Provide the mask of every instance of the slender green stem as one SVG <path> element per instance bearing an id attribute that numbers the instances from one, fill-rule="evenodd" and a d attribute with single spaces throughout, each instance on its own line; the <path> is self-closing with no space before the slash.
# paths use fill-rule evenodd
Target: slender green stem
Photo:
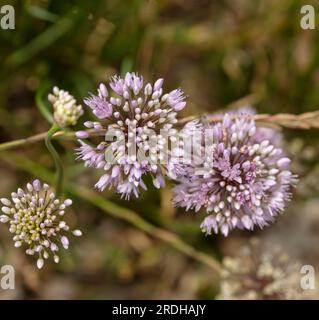
<path id="1" fill-rule="evenodd" d="M 49 130 L 45 139 L 45 143 L 47 148 L 51 154 L 54 160 L 56 169 L 56 192 L 57 196 L 60 196 L 62 191 L 63 177 L 63 169 L 61 161 L 58 153 L 54 147 L 52 143 L 52 138 L 55 133 L 59 131 L 60 127 L 55 123 L 54 123 L 50 130 Z"/>

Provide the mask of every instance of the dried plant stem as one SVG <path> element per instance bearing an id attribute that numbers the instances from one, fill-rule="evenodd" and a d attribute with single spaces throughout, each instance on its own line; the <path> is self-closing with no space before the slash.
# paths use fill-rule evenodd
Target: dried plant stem
<path id="1" fill-rule="evenodd" d="M 309 112 L 297 115 L 293 114 L 287 114 L 283 113 L 271 115 L 269 114 L 262 114 L 252 115 L 251 118 L 262 125 L 269 126 L 283 127 L 297 129 L 306 129 L 319 128 L 319 110 L 313 112 Z M 22 146 L 27 145 L 31 143 L 37 142 L 45 139 L 47 133 L 45 132 L 23 139 L 16 140 L 0 144 L 0 151 L 8 150 L 18 146 Z M 75 139 L 75 132 L 69 132 L 57 131 L 52 137 L 53 139 L 66 138 Z M 189 121 L 202 117 L 200 116 L 190 116 L 180 119 L 178 122 L 179 125 L 183 125 Z M 222 116 L 206 116 L 207 120 L 211 122 L 218 122 L 222 121 Z M 238 115 L 233 115 L 234 119 Z M 102 135 L 106 132 L 101 132 Z"/>
<path id="2" fill-rule="evenodd" d="M 260 114 L 249 116 L 254 120 L 259 123 L 269 125 L 269 124 L 278 126 L 282 127 L 298 129 L 304 129 L 319 128 L 319 110 L 316 111 L 299 114 L 300 115 L 281 113 L 272 115 L 268 114 Z M 206 116 L 205 118 L 210 122 L 218 122 L 222 121 L 223 117 L 221 116 Z M 179 124 L 184 124 L 190 121 L 201 117 L 199 116 L 191 116 L 189 117 L 183 118 L 179 120 Z M 232 115 L 233 118 L 239 117 L 236 115 Z"/>
<path id="3" fill-rule="evenodd" d="M 48 133 L 47 132 L 43 132 L 26 138 L 15 140 L 3 143 L 0 143 L 0 152 L 3 151 L 12 149 L 19 146 L 26 146 L 33 143 L 45 140 L 46 137 Z M 56 131 L 52 136 L 52 139 L 57 139 L 66 138 L 75 139 L 75 132 Z M 90 132 L 90 130 L 87 131 Z"/>
<path id="4" fill-rule="evenodd" d="M 140 229 L 152 236 L 161 240 L 182 253 L 206 265 L 218 273 L 221 271 L 220 263 L 212 257 L 194 248 L 183 241 L 175 234 L 169 231 L 156 227 L 142 218 L 137 214 L 129 209 L 121 207 L 109 201 L 106 201 L 105 198 L 99 195 L 95 192 L 82 186 L 77 185 L 73 185 L 73 191 L 77 195 L 98 207 L 114 217 L 122 219 Z"/>
<path id="5" fill-rule="evenodd" d="M 26 146 L 33 143 L 45 140 L 46 137 L 48 133 L 47 132 L 43 132 L 26 138 L 15 140 L 3 143 L 0 144 L 0 151 L 3 151 L 7 150 L 20 146 Z M 59 137 L 72 136 L 73 138 L 74 134 L 72 132 L 72 134 L 61 131 L 57 131 L 59 132 L 54 133 L 52 137 L 54 139 L 58 138 Z"/>
<path id="6" fill-rule="evenodd" d="M 302 129 L 306 129 L 319 128 L 319 111 L 315 111 L 313 112 L 309 112 L 297 115 L 291 114 L 287 114 L 285 113 L 272 115 L 264 114 L 255 115 L 254 117 L 257 122 L 263 122 L 272 123 L 276 125 L 288 128 Z"/>
<path id="7" fill-rule="evenodd" d="M 112 202 L 88 188 L 73 183 L 65 182 L 65 190 L 69 193 L 77 197 L 84 199 L 95 206 L 99 208 L 106 213 L 114 217 L 127 222 L 150 235 L 166 243 L 173 248 L 185 255 L 197 261 L 202 263 L 210 268 L 219 276 L 221 269 L 221 264 L 213 257 L 192 247 L 192 246 L 186 243 L 175 234 L 171 232 L 155 226 L 145 220 L 136 213 L 128 208 L 124 208 Z M 16 167 L 40 178 L 45 181 L 51 182 L 55 179 L 53 173 L 37 163 L 22 156 L 12 153 L 5 152 L 0 154 L 1 159 L 5 161 L 10 165 Z"/>
<path id="8" fill-rule="evenodd" d="M 47 134 L 47 132 L 42 133 L 38 134 L 37 134 L 33 136 L 26 138 L 15 140 L 3 143 L 0 144 L 0 151 L 8 150 L 18 146 L 25 145 L 39 141 L 40 141 L 44 140 Z"/>

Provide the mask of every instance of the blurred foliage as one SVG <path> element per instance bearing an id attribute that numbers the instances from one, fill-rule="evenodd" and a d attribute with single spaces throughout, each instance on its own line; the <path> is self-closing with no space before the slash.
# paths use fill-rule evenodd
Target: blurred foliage
<path id="1" fill-rule="evenodd" d="M 252 94 L 258 96 L 256 108 L 259 112 L 275 113 L 282 112 L 299 113 L 319 109 L 319 30 L 301 30 L 300 25 L 300 7 L 304 4 L 313 4 L 319 13 L 318 1 L 279 0 L 135 0 L 67 1 L 47 0 L 11 1 L 0 1 L 14 5 L 16 14 L 16 30 L 0 30 L 0 142 L 7 141 L 46 131 L 50 126 L 35 107 L 35 96 L 53 84 L 68 90 L 80 100 L 99 83 L 115 73 L 131 70 L 143 74 L 146 79 L 165 78 L 165 87 L 171 89 L 181 86 L 189 97 L 188 107 L 183 110 L 184 115 L 214 112 L 239 99 Z M 38 272 L 33 265 L 33 261 L 14 248 L 5 229 L 1 226 L 0 264 L 11 263 L 17 268 L 17 290 L 11 293 L 0 291 L 0 298 L 194 298 L 214 298 L 218 285 L 216 278 L 208 268 L 183 256 L 164 244 L 127 224 L 107 216 L 81 199 L 76 199 L 71 219 L 84 226 L 85 236 L 73 245 L 76 249 L 65 254 L 59 266 L 48 265 L 44 271 Z M 245 233 L 236 233 L 232 239 L 226 240 L 219 236 L 204 237 L 199 230 L 200 214 L 186 213 L 172 208 L 169 201 L 171 197 L 169 190 L 158 191 L 152 188 L 139 199 L 126 203 L 110 192 L 105 192 L 105 197 L 134 210 L 147 220 L 158 226 L 174 231 L 195 247 L 210 254 L 219 255 L 229 252 L 237 240 L 249 236 Z M 301 176 L 302 188 L 296 190 L 296 200 L 301 216 L 307 201 L 318 196 L 318 131 L 290 130 L 284 133 L 288 136 L 287 150 L 295 158 L 294 168 Z M 87 170 L 75 162 L 72 152 L 75 147 L 74 141 L 64 141 L 57 145 L 62 156 L 68 179 L 92 187 L 97 177 L 94 171 Z M 29 174 L 15 169 L 4 162 L 0 162 L 0 193 L 4 196 L 32 178 Z M 28 157 L 49 168 L 53 168 L 53 163 L 43 144 L 38 143 L 15 151 L 19 154 Z M 310 239 L 307 245 L 313 248 Z"/>

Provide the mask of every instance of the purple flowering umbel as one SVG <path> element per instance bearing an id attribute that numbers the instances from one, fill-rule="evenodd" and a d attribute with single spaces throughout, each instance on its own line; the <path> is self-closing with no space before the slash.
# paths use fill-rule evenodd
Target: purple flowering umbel
<path id="1" fill-rule="evenodd" d="M 179 173 L 174 172 L 175 178 L 179 183 L 174 189 L 174 205 L 197 211 L 204 207 L 208 214 L 201 225 L 202 231 L 208 234 L 221 232 L 226 237 L 233 228 L 253 230 L 255 225 L 262 228 L 272 222 L 276 216 L 284 210 L 286 201 L 291 199 L 290 187 L 296 183 L 297 178 L 289 171 L 290 159 L 286 157 L 282 149 L 275 145 L 278 141 L 278 135 L 274 130 L 257 127 L 254 121 L 247 115 L 242 114 L 235 117 L 226 114 L 222 122 L 213 124 L 195 121 L 189 123 L 185 126 L 189 132 L 193 129 L 211 132 L 213 139 L 212 147 L 202 160 L 203 166 L 206 170 L 204 174 L 198 174 L 198 169 L 194 163 L 180 168 Z"/>
<path id="2" fill-rule="evenodd" d="M 95 185 L 101 192 L 106 188 L 115 187 L 118 193 L 127 199 L 133 194 L 138 197 L 141 189 L 147 189 L 143 179 L 146 174 L 150 174 L 153 178 L 153 184 L 158 188 L 164 186 L 163 168 L 157 161 L 158 152 L 162 149 L 165 142 L 162 134 L 173 135 L 177 132 L 173 125 L 177 122 L 176 116 L 178 111 L 182 110 L 186 105 L 184 93 L 179 89 L 163 94 L 163 79 L 158 79 L 154 84 L 148 83 L 144 86 L 143 77 L 135 73 L 126 73 L 125 77 L 115 76 L 111 77 L 108 89 L 104 84 L 100 84 L 97 95 L 92 94 L 84 100 L 85 104 L 91 108 L 98 121 L 87 121 L 83 124 L 91 131 L 79 131 L 77 135 L 81 144 L 77 152 L 78 158 L 84 161 L 86 166 L 104 170 L 103 174 Z M 136 148 L 136 152 L 131 153 L 127 151 Z M 90 144 L 82 139 L 90 139 Z M 107 137 L 105 133 L 110 134 L 111 138 Z"/>

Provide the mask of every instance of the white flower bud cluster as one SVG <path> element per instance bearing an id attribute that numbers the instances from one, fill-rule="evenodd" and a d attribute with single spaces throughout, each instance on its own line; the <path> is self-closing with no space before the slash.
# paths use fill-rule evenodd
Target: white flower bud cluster
<path id="1" fill-rule="evenodd" d="M 72 204 L 72 200 L 67 199 L 63 202 L 56 198 L 54 193 L 49 191 L 49 185 L 43 184 L 38 180 L 34 180 L 32 184 L 28 183 L 25 190 L 20 188 L 11 194 L 11 200 L 4 198 L 0 199 L 2 206 L 1 210 L 4 214 L 0 216 L 0 223 L 9 223 L 9 230 L 13 235 L 14 246 L 18 248 L 23 245 L 27 245 L 26 254 L 31 255 L 38 254 L 37 266 L 40 270 L 44 264 L 44 260 L 49 258 L 49 252 L 53 256 L 53 260 L 58 264 L 59 260 L 58 252 L 60 243 L 64 249 L 68 249 L 69 245 L 69 240 L 66 234 L 71 233 L 75 236 L 82 236 L 81 230 L 71 230 L 67 223 L 63 219 L 66 208 Z"/>
<path id="2" fill-rule="evenodd" d="M 48 94 L 48 100 L 52 103 L 53 107 L 54 115 L 54 119 L 60 127 L 64 128 L 65 127 L 76 124 L 78 119 L 83 113 L 83 109 L 81 105 L 77 105 L 75 98 L 71 95 L 70 95 L 68 91 L 61 90 L 57 87 L 53 87 L 53 93 Z"/>

